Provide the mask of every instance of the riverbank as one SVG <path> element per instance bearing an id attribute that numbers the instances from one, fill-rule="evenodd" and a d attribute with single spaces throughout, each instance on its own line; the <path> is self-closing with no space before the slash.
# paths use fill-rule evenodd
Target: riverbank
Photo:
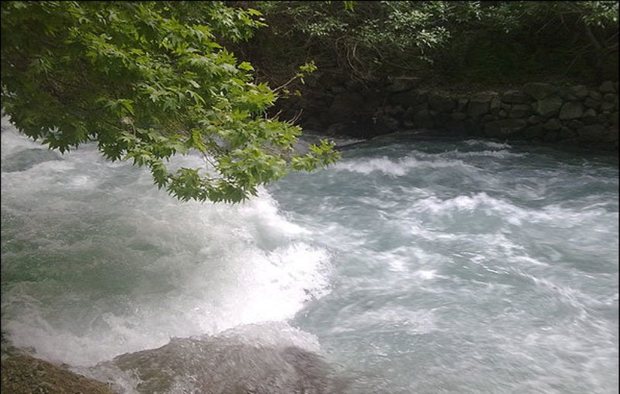
<path id="1" fill-rule="evenodd" d="M 299 121 L 305 129 L 320 130 L 329 135 L 367 138 L 403 130 L 422 129 L 452 132 L 465 138 L 476 137 L 527 141 L 537 145 L 545 143 L 580 146 L 584 145 L 614 150 L 618 149 L 618 82 L 606 81 L 597 86 L 543 82 L 532 82 L 517 86 L 495 87 L 491 88 L 449 89 L 424 85 L 419 80 L 412 78 L 394 78 L 379 86 L 370 87 L 352 83 L 320 80 L 303 96 L 282 106 L 292 115 L 298 107 L 304 109 Z"/>

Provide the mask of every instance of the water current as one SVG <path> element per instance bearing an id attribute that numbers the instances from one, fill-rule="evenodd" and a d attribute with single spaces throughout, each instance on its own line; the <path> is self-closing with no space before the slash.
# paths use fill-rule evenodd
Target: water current
<path id="1" fill-rule="evenodd" d="M 324 391 L 359 393 L 618 393 L 618 159 L 614 154 L 468 139 L 431 138 L 405 133 L 351 145 L 337 164 L 311 174 L 295 173 L 261 191 L 258 197 L 238 206 L 178 202 L 153 186 L 149 173 L 126 163 L 108 163 L 90 145 L 61 156 L 18 134 L 4 118 L 1 137 L 2 149 L 2 329 L 15 346 L 31 348 L 38 357 L 67 364 L 80 373 L 114 381 L 119 392 L 192 392 L 203 387 L 230 391 L 245 379 L 258 392 L 289 393 L 287 378 L 307 375 L 303 384 L 329 386 L 322 375 L 335 374 L 345 382 Z M 180 158 L 179 164 L 201 165 L 199 158 Z"/>

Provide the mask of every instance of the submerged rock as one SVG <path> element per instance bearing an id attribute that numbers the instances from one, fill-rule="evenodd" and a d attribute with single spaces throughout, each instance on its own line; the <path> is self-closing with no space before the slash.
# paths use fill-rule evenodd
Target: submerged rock
<path id="1" fill-rule="evenodd" d="M 13 154 L 3 159 L 2 166 L 2 172 L 12 172 L 25 171 L 33 167 L 38 164 L 48 161 L 58 160 L 62 160 L 60 155 L 53 151 L 45 149 L 27 149 Z"/>
<path id="2" fill-rule="evenodd" d="M 303 334 L 289 327 L 285 329 L 257 325 L 244 327 L 242 331 L 230 330 L 217 336 L 206 336 L 187 338 L 174 338 L 167 344 L 159 348 L 124 354 L 115 358 L 110 362 L 99 364 L 99 369 L 116 370 L 129 376 L 138 382 L 135 388 L 139 393 L 166 393 L 193 392 L 206 394 L 235 393 L 272 394 L 293 394 L 297 393 L 316 394 L 342 393 L 346 387 L 345 380 L 336 376 L 335 371 L 320 355 L 313 350 L 301 347 L 297 336 L 302 336 L 301 342 L 305 341 Z"/>
<path id="3" fill-rule="evenodd" d="M 114 393 L 107 384 L 100 382 L 72 372 L 67 369 L 25 354 L 11 354 L 1 361 L 1 376 L 2 380 L 1 389 L 2 393 L 13 394 L 46 393 L 69 393 L 110 394 Z"/>

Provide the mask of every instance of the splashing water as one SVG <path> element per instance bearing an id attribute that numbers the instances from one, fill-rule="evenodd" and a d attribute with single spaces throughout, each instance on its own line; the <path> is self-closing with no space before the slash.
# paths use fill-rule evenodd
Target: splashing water
<path id="1" fill-rule="evenodd" d="M 297 362 L 290 359 L 290 346 L 318 355 L 356 377 L 346 392 L 433 393 L 502 393 L 525 392 L 566 393 L 618 393 L 618 158 L 594 152 L 571 152 L 488 141 L 384 137 L 344 150 L 342 162 L 312 174 L 294 174 L 264 190 L 251 202 L 235 206 L 177 202 L 153 186 L 149 173 L 124 163 L 107 163 L 89 145 L 67 155 L 55 154 L 17 134 L 11 125 L 2 120 L 2 290 L 3 328 L 16 346 L 33 347 L 39 357 L 68 364 L 92 376 L 115 379 L 129 393 L 140 384 L 118 368 L 153 359 L 156 365 L 171 353 L 180 360 L 200 348 L 227 352 L 225 346 L 250 345 L 245 362 L 267 357 L 290 374 Z M 181 361 L 175 374 L 195 379 L 197 364 Z M 215 361 L 208 350 L 194 355 L 206 365 Z M 109 361 L 122 354 L 165 346 L 163 350 L 128 355 Z M 171 385 L 168 392 L 182 392 L 188 387 Z M 201 163 L 192 156 L 181 159 L 188 164 Z"/>

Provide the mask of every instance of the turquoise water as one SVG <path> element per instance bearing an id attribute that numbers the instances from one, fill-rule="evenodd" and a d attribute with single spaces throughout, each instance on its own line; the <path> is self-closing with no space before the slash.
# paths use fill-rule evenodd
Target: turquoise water
<path id="1" fill-rule="evenodd" d="M 84 369 L 99 377 L 116 372 L 102 372 L 105 362 L 121 354 L 164 346 L 171 338 L 221 334 L 237 330 L 247 343 L 291 344 L 320 355 L 350 380 L 349 393 L 618 393 L 618 159 L 607 153 L 560 150 L 477 140 L 429 139 L 414 135 L 385 137 L 349 147 L 338 164 L 312 174 L 293 174 L 263 190 L 257 198 L 240 206 L 180 203 L 154 188 L 149 174 L 124 163 L 106 163 L 90 146 L 60 157 L 21 137 L 3 120 L 2 145 L 2 325 L 14 345 L 33 348 L 38 356 Z M 126 392 L 135 390 L 135 381 L 116 377 Z M 180 164 L 200 164 L 199 158 L 187 157 Z M 170 392 L 184 392 L 180 385 Z"/>

